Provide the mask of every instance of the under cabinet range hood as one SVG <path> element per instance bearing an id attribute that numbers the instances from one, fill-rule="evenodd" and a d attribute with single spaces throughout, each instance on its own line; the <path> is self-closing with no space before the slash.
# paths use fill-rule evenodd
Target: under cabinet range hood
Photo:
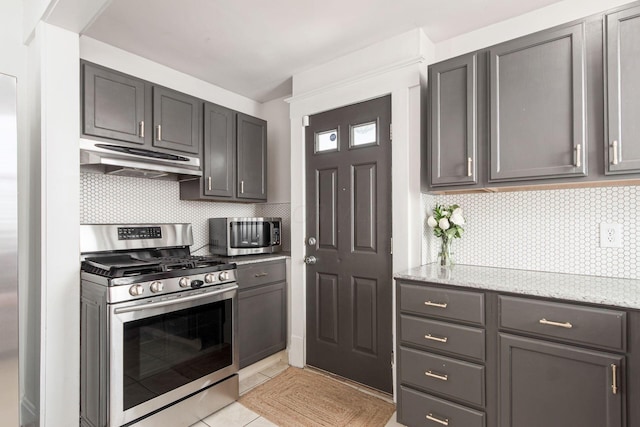
<path id="1" fill-rule="evenodd" d="M 134 148 L 106 142 L 80 138 L 80 160 L 81 170 L 85 172 L 99 173 L 113 175 L 179 181 L 186 181 L 200 178 L 202 174 L 199 158 L 153 151 L 143 148 Z"/>

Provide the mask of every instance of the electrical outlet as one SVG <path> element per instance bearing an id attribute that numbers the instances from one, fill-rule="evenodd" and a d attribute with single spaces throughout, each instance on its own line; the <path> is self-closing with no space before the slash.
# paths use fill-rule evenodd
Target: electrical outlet
<path id="1" fill-rule="evenodd" d="M 608 223 L 600 223 L 600 247 L 621 248 L 622 246 L 622 224 Z"/>

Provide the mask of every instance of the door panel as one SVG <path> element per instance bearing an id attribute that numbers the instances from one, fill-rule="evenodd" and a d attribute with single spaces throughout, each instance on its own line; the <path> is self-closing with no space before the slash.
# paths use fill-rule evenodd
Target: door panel
<path id="1" fill-rule="evenodd" d="M 266 179 L 267 161 L 267 123 L 263 120 L 240 113 L 237 113 L 237 157 L 238 161 L 237 178 L 237 197 L 243 199 L 253 199 L 266 200 L 267 196 L 267 183 Z"/>
<path id="2" fill-rule="evenodd" d="M 376 319 L 377 303 L 377 293 L 378 281 L 374 278 L 352 277 L 352 285 L 353 305 L 351 309 L 353 316 L 353 323 L 354 349 L 358 351 L 373 355 L 377 354 L 377 323 Z"/>
<path id="3" fill-rule="evenodd" d="M 317 316 L 317 324 L 318 326 L 316 335 L 318 339 L 333 344 L 337 344 L 338 340 L 338 277 L 333 274 L 327 274 L 317 273 L 316 289 L 318 305 Z"/>
<path id="4" fill-rule="evenodd" d="M 135 78 L 88 64 L 83 64 L 84 70 L 84 102 L 83 133 L 90 135 L 140 144 L 144 144 L 149 138 L 144 136 L 145 104 L 145 82 Z"/>
<path id="5" fill-rule="evenodd" d="M 316 193 L 318 198 L 316 202 L 318 209 L 318 228 L 316 234 L 319 247 L 326 249 L 337 249 L 337 231 L 337 169 L 317 170 L 317 180 Z"/>
<path id="6" fill-rule="evenodd" d="M 584 49 L 584 25 L 579 25 L 514 40 L 490 49 L 491 67 L 490 75 L 491 105 L 491 166 L 490 177 L 491 181 L 512 180 L 566 176 L 586 176 L 585 102 L 584 79 L 585 58 Z"/>
<path id="7" fill-rule="evenodd" d="M 153 146 L 195 154 L 199 154 L 201 142 L 200 135 L 201 111 L 201 101 L 190 96 L 163 87 L 153 86 L 153 111 L 154 133 Z"/>
<path id="8" fill-rule="evenodd" d="M 306 151 L 307 237 L 316 237 L 317 242 L 308 246 L 307 255 L 316 257 L 317 263 L 307 266 L 307 364 L 326 370 L 387 392 L 391 392 L 391 324 L 391 198 L 391 143 L 389 135 L 392 99 L 388 96 L 312 116 L 306 131 Z"/>
<path id="9" fill-rule="evenodd" d="M 377 166 L 374 162 L 373 164 L 356 165 L 352 169 L 353 195 L 353 223 L 352 227 L 353 231 L 353 251 L 361 251 L 376 252 L 376 208 L 377 204 L 376 197 L 377 176 L 376 172 Z"/>
<path id="10" fill-rule="evenodd" d="M 204 172 L 203 176 L 204 184 L 204 195 L 211 196 L 233 197 L 235 168 L 235 146 L 234 111 L 211 103 L 206 103 L 204 109 L 205 124 L 204 129 Z"/>
<path id="11" fill-rule="evenodd" d="M 622 427 L 623 398 L 626 394 L 622 378 L 624 378 L 624 356 L 616 355 L 499 333 L 500 355 L 501 359 L 500 392 L 500 427 L 561 427 L 570 426 L 593 427 Z M 612 364 L 617 367 L 617 383 L 620 388 L 615 395 L 612 390 L 613 374 Z"/>
<path id="12" fill-rule="evenodd" d="M 636 119 L 640 114 L 640 6 L 607 16 L 606 43 L 607 91 L 608 97 L 607 104 L 608 134 L 609 138 L 606 142 L 607 173 L 619 173 L 640 172 L 640 122 Z M 614 149 L 614 140 L 617 145 Z"/>

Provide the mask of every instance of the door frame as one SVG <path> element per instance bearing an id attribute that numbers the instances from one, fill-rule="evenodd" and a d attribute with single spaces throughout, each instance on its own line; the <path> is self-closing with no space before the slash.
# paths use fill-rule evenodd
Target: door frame
<path id="1" fill-rule="evenodd" d="M 420 187 L 421 128 L 425 129 L 426 113 L 424 91 L 426 87 L 426 67 L 424 59 L 420 57 L 374 76 L 368 75 L 362 78 L 295 96 L 286 100 L 290 105 L 291 145 L 291 264 L 289 351 L 289 364 L 302 368 L 306 362 L 306 269 L 303 260 L 306 249 L 305 171 L 305 136 L 304 117 L 391 94 L 393 131 L 392 152 L 392 231 L 393 241 L 392 274 L 424 263 L 421 252 L 423 231 L 422 202 Z M 392 330 L 395 330 L 395 284 L 392 291 Z M 394 353 L 393 380 L 395 397 L 396 374 Z M 397 348 L 395 334 L 392 338 L 393 348 Z"/>

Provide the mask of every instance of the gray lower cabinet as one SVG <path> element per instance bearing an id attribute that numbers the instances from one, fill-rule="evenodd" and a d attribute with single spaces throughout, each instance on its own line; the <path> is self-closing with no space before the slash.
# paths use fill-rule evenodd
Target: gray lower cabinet
<path id="1" fill-rule="evenodd" d="M 447 425 L 506 427 L 636 427 L 640 426 L 640 353 L 640 311 L 548 300 L 520 295 L 504 295 L 491 291 L 465 290 L 427 282 L 399 280 L 397 284 L 397 321 L 398 421 L 409 427 Z M 482 324 L 472 323 L 458 311 L 460 302 L 469 300 L 474 295 L 478 296 L 484 307 Z M 441 312 L 431 310 L 435 301 Z M 424 305 L 428 310 L 417 310 Z"/>
<path id="2" fill-rule="evenodd" d="M 263 200 L 267 200 L 267 125 L 266 121 L 241 113 L 237 113 L 237 197 L 240 199 Z"/>
<path id="3" fill-rule="evenodd" d="M 242 265 L 238 266 L 238 337 L 240 368 L 243 368 L 286 348 L 287 320 L 287 303 L 285 269 L 285 262 L 281 261 Z"/>
<path id="4" fill-rule="evenodd" d="M 605 49 L 607 98 L 605 105 L 608 138 L 605 142 L 606 174 L 635 173 L 640 172 L 640 123 L 638 119 L 640 112 L 640 7 L 635 7 L 611 14 L 606 16 L 606 40 Z"/>
<path id="5" fill-rule="evenodd" d="M 154 131 L 153 146 L 193 154 L 200 154 L 201 138 L 201 111 L 202 101 L 194 97 L 159 86 L 153 86 L 153 127 Z"/>
<path id="6" fill-rule="evenodd" d="M 491 110 L 490 133 L 490 181 L 539 179 L 550 177 L 583 176 L 587 174 L 586 155 L 587 151 L 585 129 L 585 33 L 584 24 L 580 23 L 569 27 L 545 31 L 504 43 L 489 49 L 490 63 L 490 100 Z"/>
<path id="7" fill-rule="evenodd" d="M 143 145 L 151 140 L 144 127 L 149 125 L 150 109 L 147 105 L 146 86 L 145 81 L 89 63 L 82 63 L 83 90 L 82 111 L 82 134 Z"/>
<path id="8" fill-rule="evenodd" d="M 430 93 L 429 100 L 429 116 L 430 127 L 428 136 L 430 159 L 430 182 L 432 187 L 451 185 L 473 184 L 477 183 L 478 160 L 477 155 L 477 133 L 476 129 L 477 117 L 477 52 L 435 64 L 429 68 Z"/>
<path id="9" fill-rule="evenodd" d="M 500 355 L 500 427 L 564 427 L 569 426 L 592 427 L 623 427 L 623 409 L 622 374 L 624 367 L 624 356 L 617 355 L 500 333 L 499 337 Z"/>

